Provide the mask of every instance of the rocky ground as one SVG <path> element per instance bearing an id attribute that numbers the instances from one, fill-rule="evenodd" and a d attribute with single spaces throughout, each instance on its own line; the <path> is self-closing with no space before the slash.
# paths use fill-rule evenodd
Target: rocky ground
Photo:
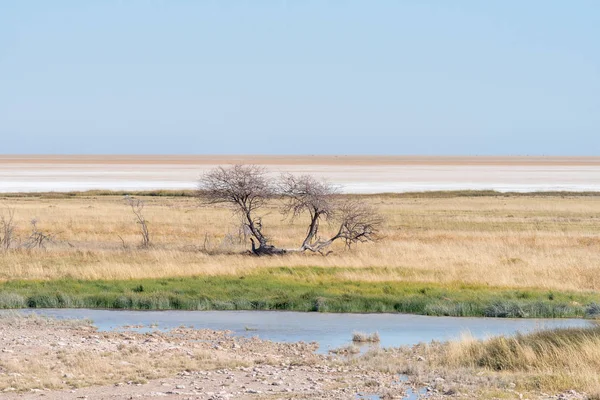
<path id="1" fill-rule="evenodd" d="M 98 332 L 89 323 L 14 316 L 0 318 L 0 390 L 3 398 L 38 398 L 53 399 L 74 398 L 107 399 L 173 397 L 184 399 L 210 399 L 305 398 L 330 399 L 355 398 L 359 394 L 377 394 L 386 398 L 403 398 L 405 387 L 397 382 L 397 375 L 368 370 L 358 365 L 350 365 L 335 359 L 339 356 L 327 356 L 315 354 L 317 343 L 276 343 L 255 338 L 232 337 L 228 332 L 180 328 L 167 332 Z"/>
<path id="2" fill-rule="evenodd" d="M 255 338 L 234 337 L 228 332 L 179 328 L 168 332 L 154 331 L 143 333 L 133 331 L 119 332 L 99 332 L 88 321 L 62 321 L 33 316 L 25 317 L 15 314 L 0 317 L 0 397 L 7 399 L 136 399 L 159 398 L 197 399 L 403 399 L 414 390 L 408 382 L 399 382 L 398 367 L 402 362 L 399 358 L 407 352 L 387 352 L 361 357 L 350 351 L 327 355 L 316 354 L 317 343 L 276 343 Z M 421 398 L 480 398 L 476 388 L 432 375 L 430 381 L 420 384 L 423 393 Z M 508 388 L 501 398 L 584 399 L 584 395 L 575 392 L 528 397 Z"/>

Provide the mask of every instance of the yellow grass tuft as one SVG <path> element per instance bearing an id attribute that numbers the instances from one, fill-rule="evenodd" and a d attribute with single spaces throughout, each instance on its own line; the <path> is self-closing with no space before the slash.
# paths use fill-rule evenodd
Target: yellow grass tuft
<path id="1" fill-rule="evenodd" d="M 513 375 L 524 389 L 535 390 L 561 391 L 575 388 L 592 393 L 600 393 L 600 379 L 598 375 L 600 368 L 600 327 L 591 328 L 571 328 L 541 331 L 528 334 L 520 334 L 513 337 L 497 337 L 482 341 L 467 337 L 443 346 L 441 350 L 437 348 L 430 351 L 430 356 L 434 362 L 447 368 L 474 370 L 480 369 L 506 375 Z"/>

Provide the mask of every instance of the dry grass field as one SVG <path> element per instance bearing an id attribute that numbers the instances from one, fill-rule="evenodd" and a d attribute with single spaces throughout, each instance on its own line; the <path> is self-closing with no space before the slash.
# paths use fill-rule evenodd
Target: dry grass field
<path id="1" fill-rule="evenodd" d="M 348 251 L 339 245 L 328 257 L 314 254 L 297 254 L 280 257 L 253 257 L 237 253 L 249 247 L 249 242 L 240 237 L 238 224 L 228 208 L 202 207 L 197 199 L 188 197 L 145 197 L 144 214 L 148 220 L 153 247 L 147 250 L 137 249 L 140 238 L 133 215 L 121 196 L 99 196 L 64 198 L 36 197 L 8 197 L 0 200 L 0 207 L 14 208 L 17 226 L 16 234 L 22 241 L 29 235 L 29 221 L 35 218 L 41 231 L 57 234 L 55 243 L 49 244 L 47 250 L 16 250 L 0 254 L 0 280 L 42 279 L 49 280 L 64 278 L 87 279 L 129 279 L 215 275 L 242 275 L 257 269 L 271 267 L 345 267 L 334 272 L 340 279 L 373 282 L 391 281 L 472 284 L 487 286 L 577 291 L 596 291 L 600 289 L 600 202 L 594 196 L 509 196 L 436 198 L 381 195 L 361 198 L 377 208 L 386 219 L 378 243 L 360 245 Z M 279 245 L 292 248 L 300 244 L 305 228 L 302 218 L 292 222 L 283 219 L 275 203 L 264 218 L 265 232 Z"/>

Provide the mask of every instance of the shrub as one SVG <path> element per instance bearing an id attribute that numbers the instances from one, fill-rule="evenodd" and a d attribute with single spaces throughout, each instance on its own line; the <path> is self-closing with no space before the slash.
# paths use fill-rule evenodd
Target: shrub
<path id="1" fill-rule="evenodd" d="M 352 341 L 358 343 L 379 343 L 380 341 L 380 337 L 377 331 L 371 334 L 364 333 L 362 332 L 354 332 L 353 334 Z"/>

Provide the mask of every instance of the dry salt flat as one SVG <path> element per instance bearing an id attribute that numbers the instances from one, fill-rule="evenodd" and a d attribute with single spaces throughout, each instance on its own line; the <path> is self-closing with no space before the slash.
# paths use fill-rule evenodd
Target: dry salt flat
<path id="1" fill-rule="evenodd" d="M 178 189 L 195 189 L 198 178 L 206 171 L 219 165 L 242 163 L 262 165 L 274 176 L 287 172 L 295 174 L 309 173 L 327 180 L 339 186 L 345 193 L 369 193 L 450 190 L 495 190 L 503 192 L 562 191 L 600 191 L 600 157 L 436 157 L 304 156 L 0 156 L 0 192 L 82 191 L 96 189 L 125 190 Z"/>

